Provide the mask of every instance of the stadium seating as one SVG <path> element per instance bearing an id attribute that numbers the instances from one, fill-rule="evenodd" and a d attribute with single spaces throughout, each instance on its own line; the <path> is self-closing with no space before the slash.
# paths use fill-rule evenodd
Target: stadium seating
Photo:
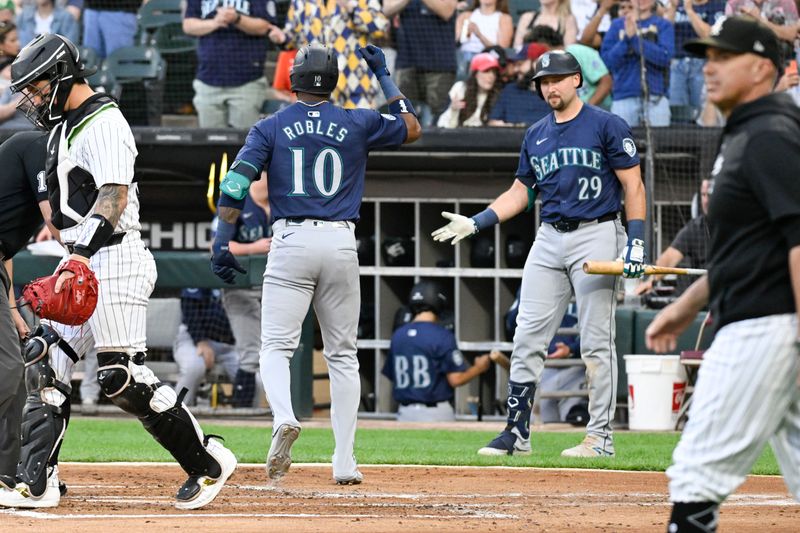
<path id="1" fill-rule="evenodd" d="M 166 64 L 158 50 L 153 47 L 137 46 L 119 48 L 105 60 L 103 68 L 111 73 L 122 87 L 122 95 L 120 101 L 121 109 L 131 125 L 141 125 L 156 126 L 160 125 L 163 106 L 164 87 L 167 69 Z"/>

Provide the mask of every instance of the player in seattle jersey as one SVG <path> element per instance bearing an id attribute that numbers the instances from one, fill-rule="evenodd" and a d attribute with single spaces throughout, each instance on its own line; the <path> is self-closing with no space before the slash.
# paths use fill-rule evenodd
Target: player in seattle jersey
<path id="1" fill-rule="evenodd" d="M 537 91 L 555 111 L 531 126 L 524 137 L 515 182 L 485 210 L 472 218 L 450 213 L 443 213 L 451 222 L 433 233 L 433 239 L 458 241 L 532 207 L 537 193 L 541 199 L 541 223 L 524 268 L 509 382 L 507 426 L 496 439 L 478 451 L 482 455 L 530 454 L 529 422 L 533 393 L 541 378 L 548 347 L 574 294 L 578 309 L 582 357 L 587 367 L 590 418 L 584 442 L 561 453 L 566 457 L 613 457 L 612 426 L 618 378 L 615 345 L 615 277 L 586 275 L 581 268 L 586 260 L 613 260 L 621 255 L 624 261 L 624 277 L 639 277 L 643 273 L 645 197 L 636 149 L 629 127 L 619 117 L 580 101 L 576 94 L 583 81 L 579 63 L 569 52 L 553 51 L 539 57 L 534 78 Z M 623 193 L 628 224 L 627 240 L 619 215 Z"/>
<path id="2" fill-rule="evenodd" d="M 264 279 L 262 305 L 260 372 L 274 417 L 272 442 L 267 460 L 268 476 L 275 481 L 285 475 L 291 463 L 290 449 L 301 429 L 291 405 L 289 362 L 298 345 L 303 321 L 311 304 L 319 321 L 331 380 L 332 425 L 336 444 L 332 462 L 334 480 L 340 484 L 356 484 L 362 481 L 353 452 L 360 391 L 356 338 L 360 303 L 359 274 L 354 228 L 359 218 L 367 156 L 371 149 L 394 148 L 418 139 L 422 131 L 409 101 L 403 97 L 390 77 L 382 50 L 372 45 L 358 51 L 382 85 L 391 113 L 383 115 L 371 110 L 344 110 L 328 100 L 340 77 L 335 50 L 314 44 L 302 48 L 297 54 L 290 77 L 298 102 L 255 124 L 220 187 L 219 224 L 213 247 L 212 270 L 225 281 L 232 282 L 236 271 L 244 272 L 228 248 L 250 183 L 259 179 L 262 170 L 267 170 L 271 212 L 276 221 Z"/>

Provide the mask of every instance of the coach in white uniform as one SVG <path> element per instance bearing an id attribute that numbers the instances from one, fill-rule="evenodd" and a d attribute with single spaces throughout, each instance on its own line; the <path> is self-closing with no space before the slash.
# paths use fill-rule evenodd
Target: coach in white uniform
<path id="1" fill-rule="evenodd" d="M 668 531 L 672 533 L 691 531 L 715 532 L 719 504 L 744 481 L 768 440 L 772 445 L 790 492 L 800 500 L 800 407 L 797 300 L 800 296 L 800 180 L 796 179 L 800 162 L 800 111 L 787 94 L 770 94 L 783 69 L 778 39 L 770 29 L 750 17 L 732 17 L 716 22 L 709 37 L 685 44 L 689 53 L 704 54 L 708 61 L 703 69 L 710 99 L 727 118 L 719 153 L 712 171 L 713 192 L 708 206 L 708 222 L 711 234 L 709 275 L 695 282 L 677 301 L 664 309 L 645 332 L 648 347 L 659 352 L 674 351 L 677 337 L 708 302 L 718 334 L 704 356 L 686 426 L 667 473 L 673 508 Z"/>
<path id="2" fill-rule="evenodd" d="M 63 415 L 68 407 L 72 367 L 94 342 L 99 365 L 98 380 L 102 391 L 118 406 L 139 418 L 146 430 L 174 457 L 189 476 L 178 492 L 175 507 L 192 510 L 212 502 L 236 466 L 236 458 L 219 441 L 208 439 L 173 389 L 159 381 L 144 364 L 147 302 L 156 281 L 155 261 L 140 237 L 138 188 L 133 178 L 137 151 L 131 130 L 113 98 L 93 92 L 84 79 L 93 72 L 85 67 L 74 44 L 60 35 L 48 34 L 36 38 L 22 50 L 12 65 L 12 89 L 23 94 L 21 106 L 36 125 L 51 132 L 47 143 L 46 182 L 53 222 L 70 253 L 69 259 L 89 265 L 99 281 L 99 296 L 96 309 L 86 324 L 72 326 L 43 322 L 24 349 L 27 362 L 37 364 L 28 368 L 28 395 L 23 417 L 22 448 L 15 483 L 0 489 L 0 507 L 57 507 L 59 500 L 57 465 L 48 466 L 67 426 Z M 56 292 L 73 273 L 64 269 L 56 282 Z"/>

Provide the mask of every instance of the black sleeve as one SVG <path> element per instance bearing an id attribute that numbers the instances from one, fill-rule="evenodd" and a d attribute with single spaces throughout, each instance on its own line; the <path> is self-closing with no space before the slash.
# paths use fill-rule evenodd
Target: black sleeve
<path id="1" fill-rule="evenodd" d="M 48 199 L 45 177 L 46 146 L 48 134 L 36 132 L 27 132 L 18 135 L 23 135 L 25 139 L 25 146 L 22 155 L 22 160 L 25 170 L 26 177 L 27 177 L 38 202 L 44 201 Z"/>
<path id="2" fill-rule="evenodd" d="M 693 237 L 691 227 L 691 222 L 682 227 L 672 242 L 670 246 L 679 251 L 682 255 L 687 256 L 690 248 L 692 239 Z"/>
<path id="3" fill-rule="evenodd" d="M 800 236 L 797 231 L 797 221 L 800 217 L 800 182 L 795 174 L 800 166 L 800 135 L 789 135 L 788 131 L 782 130 L 771 135 L 762 133 L 755 135 L 748 141 L 745 153 L 743 169 L 745 175 L 749 177 L 751 186 L 757 201 L 763 206 L 771 221 L 777 222 L 790 248 L 800 244 Z"/>

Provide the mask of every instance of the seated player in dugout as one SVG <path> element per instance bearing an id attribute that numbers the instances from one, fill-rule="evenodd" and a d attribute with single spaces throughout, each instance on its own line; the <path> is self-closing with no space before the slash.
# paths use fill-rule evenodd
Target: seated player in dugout
<path id="1" fill-rule="evenodd" d="M 706 268 L 707 263 L 710 234 L 707 219 L 707 215 L 710 196 L 713 191 L 713 180 L 710 176 L 702 179 L 699 191 L 699 196 L 701 213 L 689 221 L 678 233 L 670 245 L 659 257 L 656 262 L 656 266 L 675 267 L 680 265 L 689 268 Z M 646 294 L 653 290 L 655 282 L 660 281 L 664 275 L 654 275 L 649 277 L 638 286 L 635 291 L 637 295 Z M 672 296 L 678 297 L 696 280 L 691 276 L 679 276 Z"/>
<path id="2" fill-rule="evenodd" d="M 411 322 L 399 328 L 392 336 L 389 355 L 382 372 L 393 384 L 393 397 L 398 403 L 398 422 L 435 422 L 456 420 L 452 403 L 454 399 L 454 389 L 469 382 L 489 369 L 492 362 L 506 357 L 501 353 L 496 351 L 476 357 L 473 367 L 468 366 L 458 348 L 454 334 L 437 322 L 447 304 L 447 300 L 437 283 L 430 281 L 421 281 L 412 287 L 409 297 L 408 305 L 415 318 Z"/>

